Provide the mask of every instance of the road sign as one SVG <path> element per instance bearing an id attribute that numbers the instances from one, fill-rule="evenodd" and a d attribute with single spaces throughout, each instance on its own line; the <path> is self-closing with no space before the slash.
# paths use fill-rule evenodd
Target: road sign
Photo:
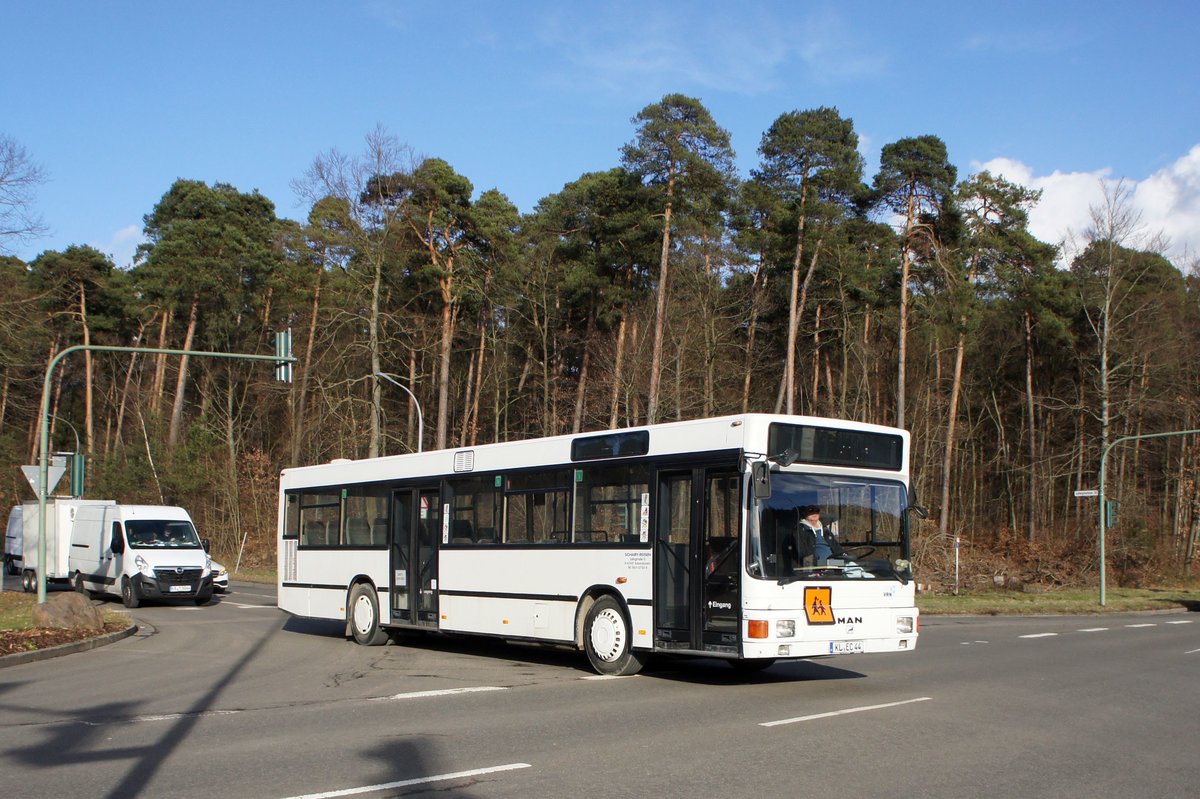
<path id="1" fill-rule="evenodd" d="M 1077 498 L 1085 498 L 1098 497 L 1099 493 L 1098 489 L 1088 489 L 1086 490 L 1078 490 L 1074 491 L 1074 496 Z"/>
<path id="2" fill-rule="evenodd" d="M 48 467 L 47 472 L 48 485 L 44 492 L 39 490 L 40 476 L 40 468 L 35 465 L 22 465 L 21 469 L 35 493 L 39 496 L 48 495 L 56 486 L 66 472 L 66 466 L 54 465 Z"/>

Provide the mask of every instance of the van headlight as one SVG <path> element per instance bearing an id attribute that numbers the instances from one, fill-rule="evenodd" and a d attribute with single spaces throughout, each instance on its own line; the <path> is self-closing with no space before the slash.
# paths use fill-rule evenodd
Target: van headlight
<path id="1" fill-rule="evenodd" d="M 150 565 L 143 556 L 139 554 L 135 557 L 134 562 L 138 570 L 143 574 L 150 577 L 154 576 L 153 570 Z"/>

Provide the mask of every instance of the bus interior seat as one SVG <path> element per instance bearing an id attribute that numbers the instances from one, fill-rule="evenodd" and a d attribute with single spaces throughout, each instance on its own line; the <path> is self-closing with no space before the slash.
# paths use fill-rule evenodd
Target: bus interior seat
<path id="1" fill-rule="evenodd" d="M 324 522 L 317 520 L 306 521 L 304 526 L 305 538 L 305 543 L 310 546 L 317 545 L 323 545 L 327 544 L 326 529 Z"/>
<path id="2" fill-rule="evenodd" d="M 474 543 L 475 540 L 471 523 L 469 520 L 463 519 L 452 519 L 451 540 L 454 544 Z"/>
<path id="3" fill-rule="evenodd" d="M 381 545 L 387 542 L 387 519 L 383 517 L 376 517 L 371 525 L 370 536 L 372 545 Z"/>
<path id="4" fill-rule="evenodd" d="M 494 527 L 480 527 L 477 531 L 476 541 L 479 543 L 485 543 L 492 544 L 496 543 L 496 531 Z"/>
<path id="5" fill-rule="evenodd" d="M 370 528 L 365 518 L 359 517 L 352 517 L 347 519 L 347 544 L 354 546 L 364 546 L 371 544 L 371 537 Z"/>
<path id="6" fill-rule="evenodd" d="M 576 532 L 576 542 L 608 542 L 608 533 L 604 530 L 585 530 Z"/>

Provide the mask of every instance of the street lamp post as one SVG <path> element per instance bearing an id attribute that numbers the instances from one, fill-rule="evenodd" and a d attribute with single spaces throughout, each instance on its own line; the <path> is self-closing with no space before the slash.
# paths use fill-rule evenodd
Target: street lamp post
<path id="1" fill-rule="evenodd" d="M 384 379 L 406 392 L 411 397 L 416 409 L 418 420 L 418 444 L 417 453 L 422 452 L 423 438 L 423 416 L 421 406 L 419 401 L 413 392 L 407 387 L 396 380 L 394 376 L 387 373 L 379 372 L 374 372 L 374 376 Z"/>

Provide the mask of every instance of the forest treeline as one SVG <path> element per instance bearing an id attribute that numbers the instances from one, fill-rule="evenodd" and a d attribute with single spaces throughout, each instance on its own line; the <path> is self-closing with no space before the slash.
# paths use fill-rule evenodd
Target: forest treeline
<path id="1" fill-rule="evenodd" d="M 929 508 L 915 552 L 926 580 L 949 580 L 955 536 L 968 552 L 966 580 L 1073 582 L 1096 578 L 1097 507 L 1073 493 L 1096 485 L 1101 451 L 1116 438 L 1199 427 L 1197 277 L 1163 255 L 1167 245 L 1146 236 L 1121 186 L 1108 190 L 1069 258 L 1027 230 L 1039 194 L 986 172 L 962 176 L 934 134 L 902 139 L 881 148 L 878 173 L 868 177 L 852 122 L 833 107 L 782 113 L 761 137 L 757 167 L 739 176 L 728 134 L 695 98 L 672 94 L 640 111 L 611 169 L 582 175 L 523 215 L 498 188 L 480 192 L 444 159 L 420 156 L 381 128 L 366 136 L 361 153 L 323 152 L 293 184 L 309 211 L 304 223 L 278 218 L 272 199 L 225 184 L 179 179 L 144 217 L 145 242 L 127 271 L 87 245 L 45 252 L 30 262 L 0 258 L 0 452 L 10 467 L 0 488 L 9 502 L 32 496 L 15 466 L 36 461 L 38 408 L 47 362 L 69 345 L 89 344 L 270 354 L 275 331 L 292 329 L 296 363 L 291 384 L 278 382 L 264 363 L 129 353 L 73 354 L 55 371 L 51 387 L 52 449 L 89 454 L 88 495 L 187 505 L 221 554 L 232 557 L 248 533 L 247 560 L 272 565 L 276 480 L 284 466 L 417 450 L 418 409 L 400 383 L 420 399 L 425 450 L 749 411 L 798 413 L 904 426 L 913 432 L 917 500 Z M 1108 560 L 1121 582 L 1145 581 L 1189 567 L 1200 527 L 1199 442 L 1182 436 L 1118 444 L 1109 457 L 1107 492 L 1121 502 Z"/>

